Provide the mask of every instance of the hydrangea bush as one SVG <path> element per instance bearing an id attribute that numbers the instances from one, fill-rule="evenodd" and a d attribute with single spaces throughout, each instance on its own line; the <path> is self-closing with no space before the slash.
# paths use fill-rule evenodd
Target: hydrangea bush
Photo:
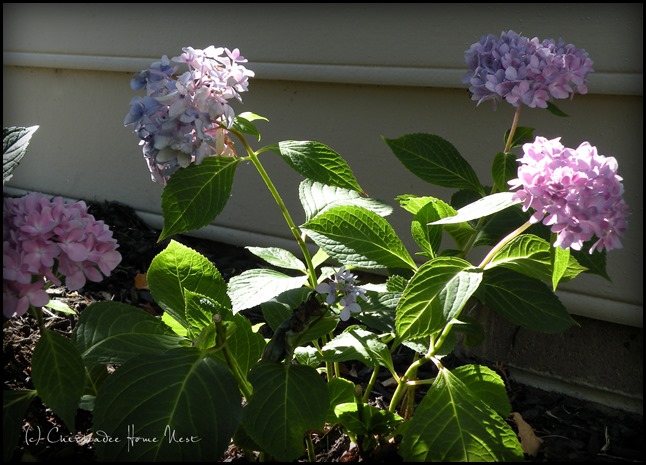
<path id="1" fill-rule="evenodd" d="M 514 323 L 544 333 L 560 332 L 576 324 L 554 292 L 559 284 L 586 272 L 605 277 L 605 252 L 620 247 L 628 213 L 615 158 L 599 154 L 588 141 L 571 150 L 518 124 L 522 107 L 543 108 L 562 117 L 553 101 L 585 93 L 592 62 L 585 51 L 561 41 L 530 39 L 510 31 L 483 37 L 465 52 L 469 89 L 474 101 L 507 102 L 516 109 L 501 151 L 492 156 L 493 186 L 483 185 L 474 169 L 450 142 L 435 134 L 410 134 L 383 141 L 404 167 L 429 184 L 455 189 L 450 200 L 405 194 L 394 199 L 411 217 L 410 232 L 418 249 L 411 253 L 387 219 L 394 207 L 367 195 L 342 155 L 320 142 L 289 140 L 252 148 L 261 138 L 256 124 L 267 119 L 250 112 L 236 114 L 229 104 L 248 89 L 248 78 L 255 76 L 238 50 L 212 46 L 202 51 L 188 47 L 176 58 L 163 58 L 132 78 L 131 87 L 146 94 L 132 98 L 124 124 L 134 127 L 153 180 L 164 185 L 161 201 L 164 220 L 160 240 L 203 227 L 213 221 L 226 206 L 237 167 L 251 165 L 258 171 L 295 241 L 297 253 L 273 246 L 247 248 L 270 266 L 248 270 L 226 281 L 207 258 L 173 240 L 152 262 L 147 274 L 150 292 L 164 312 L 160 319 L 126 304 L 100 301 L 84 310 L 73 336 L 94 391 L 86 394 L 85 407 L 92 411 L 94 428 L 113 439 L 127 432 L 142 441 L 96 441 L 99 460 L 219 460 L 231 442 L 250 454 L 279 461 L 315 460 L 312 435 L 339 426 L 366 460 L 385 447 L 394 447 L 404 461 L 519 461 L 525 455 L 511 421 L 511 407 L 502 378 L 492 369 L 476 364 L 449 369 L 442 361 L 459 344 L 478 344 L 486 335 L 483 327 L 466 313 L 482 303 Z M 298 195 L 307 220 L 298 226 L 260 160 L 268 151 L 276 154 L 302 179 Z M 390 374 L 393 390 L 384 409 L 369 402 L 381 370 Z M 373 374 L 366 385 L 355 384 L 340 368 L 345 361 L 369 366 Z M 266 340 L 247 317 L 247 310 L 259 307 L 273 335 Z M 391 356 L 404 345 L 411 357 L 403 372 Z M 360 282 L 358 271 L 380 271 L 374 282 Z M 486 249 L 485 258 L 473 264 L 469 259 L 474 249 Z M 424 363 L 433 366 L 431 378 L 417 376 Z M 106 365 L 119 367 L 106 378 Z M 441 249 L 446 236 L 455 246 Z"/>

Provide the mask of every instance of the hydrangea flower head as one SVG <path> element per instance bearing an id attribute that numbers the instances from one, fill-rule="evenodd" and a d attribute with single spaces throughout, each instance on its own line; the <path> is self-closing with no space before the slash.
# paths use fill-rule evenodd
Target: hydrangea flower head
<path id="1" fill-rule="evenodd" d="M 130 110 L 124 120 L 124 126 L 132 125 L 138 137 L 153 180 L 165 184 L 172 173 L 180 167 L 186 167 L 192 163 L 200 164 L 206 156 L 234 156 L 235 152 L 227 130 L 232 124 L 235 114 L 228 102 L 232 99 L 242 100 L 239 94 L 248 90 L 248 78 L 255 74 L 243 66 L 247 61 L 237 49 L 209 46 L 203 50 L 185 47 L 181 55 L 172 58 L 172 62 L 186 65 L 188 70 L 176 77 L 180 65 L 173 65 L 166 55 L 160 61 L 152 63 L 149 68 L 138 73 L 131 80 L 132 90 L 145 89 L 146 95 L 134 97 L 130 102 Z"/>
<path id="2" fill-rule="evenodd" d="M 593 63 L 586 52 L 562 41 L 556 42 L 550 39 L 541 41 L 537 38 L 530 39 L 511 31 L 502 32 L 499 38 L 491 34 L 483 37 L 465 52 L 465 60 L 469 69 L 462 81 L 470 84 L 471 99 L 480 103 L 487 100 L 493 100 L 494 104 L 501 99 L 516 107 L 523 104 L 532 107 L 546 108 L 549 100 L 570 98 L 576 93 L 583 94 L 587 93 L 586 81 L 589 73 L 593 72 Z"/>
<path id="3" fill-rule="evenodd" d="M 49 297 L 44 288 L 50 283 L 61 285 L 64 278 L 66 287 L 71 290 L 77 290 L 84 286 L 87 280 L 99 282 L 110 274 L 123 258 L 117 250 L 118 244 L 103 221 L 98 221 L 88 212 L 85 202 L 65 203 L 61 197 L 50 199 L 36 192 L 19 198 L 5 198 L 3 202 L 3 312 L 6 317 L 21 316 L 31 307 L 42 307 L 48 303 Z"/>
<path id="4" fill-rule="evenodd" d="M 621 239 L 627 228 L 628 207 L 623 198 L 624 190 L 621 177 L 617 174 L 618 164 L 615 158 L 598 154 L 597 148 L 584 141 L 577 149 L 566 148 L 560 142 L 560 138 L 550 140 L 538 136 L 534 142 L 523 145 L 524 155 L 519 160 L 518 178 L 509 181 L 510 189 L 518 189 L 513 198 L 522 201 L 524 212 L 531 208 L 536 211 L 531 218 L 532 223 L 542 222 L 558 235 L 554 245 L 565 249 L 570 247 L 575 250 L 581 250 L 583 243 L 594 237 L 598 238 L 588 252 L 617 249 L 622 248 Z"/>
<path id="5" fill-rule="evenodd" d="M 345 322 L 350 318 L 352 313 L 359 313 L 361 308 L 357 301 L 357 297 L 361 297 L 364 301 L 367 300 L 365 294 L 365 290 L 355 284 L 357 276 L 346 270 L 342 267 L 331 277 L 329 282 L 321 283 L 316 287 L 316 291 L 322 294 L 327 294 L 326 301 L 327 305 L 334 305 L 338 301 L 341 308 L 340 319 Z"/>

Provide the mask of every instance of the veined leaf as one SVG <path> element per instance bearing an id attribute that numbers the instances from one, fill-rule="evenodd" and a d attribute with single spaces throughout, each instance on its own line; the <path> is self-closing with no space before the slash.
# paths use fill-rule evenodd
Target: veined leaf
<path id="1" fill-rule="evenodd" d="M 400 448 L 400 452 L 405 462 L 478 462 L 523 461 L 523 452 L 515 432 L 502 417 L 481 400 L 457 377 L 442 367 L 432 386 L 417 408 L 404 433 Z"/>
<path id="2" fill-rule="evenodd" d="M 304 436 L 311 431 L 322 429 L 329 407 L 329 393 L 325 382 L 315 369 L 304 366 L 264 362 L 256 366 L 252 371 L 249 378 L 253 386 L 254 393 L 244 410 L 242 424 L 249 436 L 265 451 L 279 461 L 289 462 L 305 454 Z"/>
<path id="3" fill-rule="evenodd" d="M 363 196 L 355 190 L 332 186 L 316 182 L 310 179 L 306 179 L 299 185 L 299 197 L 306 216 L 306 221 L 308 221 L 325 209 L 337 206 L 348 205 L 354 205 L 365 208 L 374 212 L 381 216 L 387 216 L 392 213 L 392 207 L 378 200 Z"/>
<path id="4" fill-rule="evenodd" d="M 308 141 L 283 141 L 278 144 L 279 154 L 293 169 L 308 179 L 328 185 L 363 192 L 346 161 L 336 152 L 329 147 L 318 142 Z"/>
<path id="5" fill-rule="evenodd" d="M 32 372 L 33 384 L 44 404 L 51 408 L 63 421 L 70 431 L 76 431 L 75 420 L 77 411 L 86 382 L 86 372 L 80 352 L 74 344 L 67 338 L 49 329 L 45 329 L 37 343 L 32 357 Z"/>
<path id="6" fill-rule="evenodd" d="M 512 200 L 514 192 L 500 192 L 482 198 L 464 207 L 460 208 L 455 216 L 447 217 L 436 221 L 430 224 L 448 224 L 466 222 L 488 216 L 512 206 L 520 203 L 520 200 Z"/>
<path id="7" fill-rule="evenodd" d="M 564 249 L 560 247 L 556 246 L 551 248 L 551 262 L 553 271 L 552 274 L 552 282 L 553 290 L 556 291 L 559 282 L 563 278 L 569 267 L 570 257 L 570 248 Z"/>
<path id="8" fill-rule="evenodd" d="M 129 360 L 106 379 L 98 393 L 93 414 L 93 427 L 112 437 L 125 438 L 118 442 L 100 442 L 95 444 L 97 455 L 100 461 L 170 461 L 177 462 L 206 461 L 217 462 L 228 446 L 241 421 L 242 409 L 242 399 L 235 380 L 225 363 L 213 355 L 204 355 L 199 349 L 186 347 L 159 354 L 145 354 Z"/>
<path id="9" fill-rule="evenodd" d="M 353 382 L 343 378 L 332 378 L 327 384 L 330 395 L 330 406 L 325 422 L 333 424 L 337 423 L 338 419 L 335 414 L 334 409 L 336 405 L 353 402 L 355 401 L 355 386 Z"/>
<path id="10" fill-rule="evenodd" d="M 88 367 L 98 364 L 121 364 L 133 356 L 147 353 L 158 354 L 170 349 L 179 347 L 186 344 L 186 340 L 176 334 L 163 322 L 141 309 L 119 302 L 104 301 L 91 304 L 81 312 L 78 322 L 74 329 L 72 336 L 72 341 L 82 356 L 83 360 Z"/>
<path id="11" fill-rule="evenodd" d="M 508 153 L 500 152 L 495 155 L 492 165 L 492 176 L 494 181 L 494 185 L 497 191 L 501 192 L 505 192 L 509 190 L 508 181 L 516 177 L 518 169 L 518 163 L 516 157 L 513 153 Z"/>
<path id="12" fill-rule="evenodd" d="M 198 165 L 192 165 L 178 170 L 172 174 L 162 193 L 162 207 L 164 222 L 164 226 L 160 235 L 160 241 L 173 235 L 202 228 L 212 222 L 223 210 L 230 196 L 234 175 L 239 159 L 235 157 L 207 157 Z"/>
<path id="13" fill-rule="evenodd" d="M 495 268 L 484 272 L 483 291 L 481 295 L 483 303 L 513 323 L 534 331 L 549 333 L 557 333 L 563 331 L 573 325 L 577 324 L 572 318 L 558 298 L 543 282 L 503 268 Z"/>
<path id="14" fill-rule="evenodd" d="M 415 269 L 417 266 L 392 227 L 385 219 L 373 212 L 360 207 L 352 206 L 341 206 L 328 209 L 303 225 L 302 229 L 307 231 L 317 245 L 322 248 L 332 257 L 347 266 L 355 266 L 363 268 L 402 268 Z"/>
<path id="15" fill-rule="evenodd" d="M 289 251 L 281 248 L 273 247 L 253 247 L 249 246 L 245 248 L 271 265 L 287 269 L 291 269 L 305 272 L 306 268 L 302 261 L 299 259 Z"/>
<path id="16" fill-rule="evenodd" d="M 238 115 L 234 118 L 232 130 L 233 129 L 245 134 L 256 136 L 258 141 L 261 139 L 260 133 L 256 127 L 251 121 L 260 120 L 268 121 L 268 119 L 266 118 L 250 112 L 245 112 Z"/>
<path id="17" fill-rule="evenodd" d="M 262 304 L 284 292 L 293 289 L 299 288 L 306 284 L 307 280 L 307 276 L 302 276 L 292 277 L 280 272 L 269 269 L 251 269 L 231 278 L 228 285 L 228 290 L 232 303 L 234 313 Z"/>
<path id="18" fill-rule="evenodd" d="M 393 361 L 388 346 L 382 342 L 376 334 L 356 326 L 351 326 L 326 344 L 321 349 L 325 360 L 331 362 L 340 362 L 356 360 L 368 366 L 384 366 L 394 371 Z"/>
<path id="19" fill-rule="evenodd" d="M 31 138 L 39 127 L 38 125 L 29 127 L 13 127 L 3 128 L 3 184 L 12 178 L 14 171 L 26 153 Z"/>
<path id="20" fill-rule="evenodd" d="M 443 328 L 446 324 L 460 312 L 470 297 L 477 289 L 482 278 L 482 273 L 466 261 L 456 257 L 438 257 L 422 265 L 409 282 L 399 302 L 396 319 L 396 327 L 398 336 L 407 340 L 412 340 L 431 335 Z"/>
<path id="21" fill-rule="evenodd" d="M 537 236 L 530 234 L 523 234 L 518 236 L 505 245 L 493 258 L 490 263 L 485 266 L 485 270 L 501 266 L 540 280 L 547 282 L 552 282 L 553 276 L 553 269 L 551 257 L 551 251 L 553 248 L 547 241 Z M 561 273 L 561 280 L 567 281 L 572 279 L 585 270 L 585 268 L 579 265 L 574 257 L 568 256 L 566 264 Z"/>
<path id="22" fill-rule="evenodd" d="M 149 288 L 153 297 L 160 307 L 186 328 L 190 326 L 186 319 L 184 289 L 206 296 L 226 308 L 230 308 L 231 304 L 227 292 L 227 285 L 217 269 L 208 259 L 194 250 L 175 241 L 171 240 L 168 246 L 153 259 L 147 273 L 147 277 Z"/>
<path id="23" fill-rule="evenodd" d="M 519 147 L 526 143 L 534 142 L 534 138 L 533 134 L 534 128 L 524 127 L 518 126 L 515 131 L 514 137 L 511 143 L 510 148 Z M 506 130 L 504 135 L 504 139 L 503 143 L 507 145 L 508 137 L 509 139 L 510 130 Z"/>
<path id="24" fill-rule="evenodd" d="M 367 404 L 357 404 L 357 402 L 349 402 L 337 405 L 334 409 L 334 413 L 340 424 L 349 431 L 357 435 L 387 435 L 405 420 L 395 413 Z"/>
<path id="25" fill-rule="evenodd" d="M 395 155 L 405 167 L 415 175 L 425 181 L 439 186 L 453 188 L 467 188 L 482 193 L 483 189 L 474 170 L 468 162 L 464 159 L 453 145 L 439 136 L 428 134 L 409 134 L 396 139 L 383 138 Z"/>
<path id="26" fill-rule="evenodd" d="M 232 319 L 232 325 L 227 326 L 227 343 L 233 357 L 240 368 L 245 377 L 249 372 L 257 363 L 260 359 L 263 349 L 266 344 L 264 337 L 259 333 L 254 331 L 248 318 L 240 314 L 235 314 Z"/>
<path id="27" fill-rule="evenodd" d="M 452 374 L 462 381 L 475 396 L 486 404 L 503 418 L 507 418 L 511 413 L 512 409 L 505 385 L 503 380 L 496 372 L 485 366 L 477 365 L 465 365 L 452 370 Z"/>

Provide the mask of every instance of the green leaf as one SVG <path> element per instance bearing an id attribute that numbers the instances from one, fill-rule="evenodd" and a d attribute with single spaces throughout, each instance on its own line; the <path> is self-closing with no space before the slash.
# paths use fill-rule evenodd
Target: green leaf
<path id="1" fill-rule="evenodd" d="M 259 333 L 253 331 L 252 325 L 248 318 L 239 314 L 235 314 L 232 319 L 234 324 L 227 327 L 227 344 L 232 355 L 237 364 L 240 368 L 243 375 L 246 376 L 257 363 L 260 359 L 263 350 L 266 344 L 264 337 Z"/>
<path id="2" fill-rule="evenodd" d="M 337 405 L 333 410 L 340 424 L 350 432 L 359 435 L 386 435 L 393 431 L 404 419 L 397 414 L 366 404 L 358 404 L 355 402 L 351 402 Z"/>
<path id="3" fill-rule="evenodd" d="M 206 296 L 226 308 L 230 308 L 231 304 L 227 292 L 227 285 L 217 269 L 208 259 L 194 250 L 175 241 L 171 240 L 168 246 L 153 259 L 147 273 L 147 280 L 152 296 L 162 309 L 167 312 L 185 328 L 189 327 L 185 313 L 185 304 L 184 289 Z"/>
<path id="4" fill-rule="evenodd" d="M 563 331 L 576 323 L 571 317 L 556 295 L 541 281 L 523 275 L 510 270 L 495 268 L 484 272 L 483 289 L 484 291 L 481 296 L 483 303 L 513 323 L 534 331 L 546 333 L 557 333 Z"/>
<path id="5" fill-rule="evenodd" d="M 31 138 L 39 127 L 38 125 L 29 127 L 13 127 L 3 128 L 3 184 L 12 178 L 14 171 L 26 153 Z"/>
<path id="6" fill-rule="evenodd" d="M 355 384 L 347 379 L 341 378 L 332 378 L 327 384 L 330 396 L 330 407 L 326 419 L 326 423 L 336 424 L 338 420 L 334 409 L 336 405 L 355 402 Z"/>
<path id="7" fill-rule="evenodd" d="M 392 227 L 385 219 L 373 212 L 357 206 L 341 206 L 328 209 L 303 225 L 302 229 L 308 232 L 316 244 L 341 263 L 347 266 L 354 266 L 364 268 L 404 268 L 415 269 L 417 266 Z"/>
<path id="8" fill-rule="evenodd" d="M 234 313 L 257 306 L 271 299 L 288 290 L 299 288 L 306 284 L 307 280 L 307 276 L 302 276 L 292 277 L 280 272 L 269 269 L 251 269 L 229 279 L 228 290 L 231 299 Z"/>
<path id="9" fill-rule="evenodd" d="M 159 354 L 167 350 L 183 345 L 185 340 L 176 334 L 163 322 L 141 309 L 119 302 L 104 301 L 91 304 L 80 313 L 79 321 L 73 331 L 72 341 L 82 356 L 85 363 L 88 367 L 98 364 L 119 364 L 136 355 L 143 354 Z"/>
<path id="10" fill-rule="evenodd" d="M 344 205 L 354 205 L 365 208 L 374 212 L 381 216 L 387 216 L 392 213 L 392 207 L 378 200 L 362 196 L 357 190 L 345 189 L 340 187 L 332 186 L 316 182 L 310 179 L 306 179 L 299 185 L 299 197 L 306 216 L 306 221 L 308 221 L 327 208 Z"/>
<path id="11" fill-rule="evenodd" d="M 592 245 L 598 239 L 594 238 L 593 239 L 584 243 L 581 250 L 577 251 L 575 250 L 571 250 L 571 255 L 573 255 L 577 261 L 582 266 L 586 268 L 586 273 L 597 275 L 611 282 L 611 279 L 607 273 L 606 268 L 606 249 L 600 252 L 596 251 L 590 255 L 589 250 Z"/>
<path id="12" fill-rule="evenodd" d="M 301 346 L 295 348 L 294 353 L 294 357 L 300 365 L 310 366 L 308 367 L 316 368 L 320 365 L 323 360 L 321 353 L 313 346 Z"/>
<path id="13" fill-rule="evenodd" d="M 162 193 L 162 208 L 164 224 L 159 240 L 165 239 L 176 234 L 198 229 L 211 223 L 223 210 L 230 196 L 234 175 L 239 159 L 234 157 L 207 157 L 198 165 L 193 165 L 177 170 L 170 178 Z"/>
<path id="14" fill-rule="evenodd" d="M 276 363 L 266 362 L 258 365 L 251 371 L 250 378 L 254 392 L 244 410 L 242 423 L 249 436 L 266 452 L 279 461 L 289 462 L 305 454 L 304 441 L 305 434 L 323 428 L 329 405 L 329 393 L 325 381 L 313 368 L 297 365 L 287 365 Z"/>
<path id="15" fill-rule="evenodd" d="M 367 302 L 360 299 L 358 302 L 361 307 L 361 312 L 352 316 L 367 326 L 383 333 L 395 333 L 395 310 L 401 296 L 401 292 L 382 292 L 378 293 L 369 291 L 366 294 Z"/>
<path id="16" fill-rule="evenodd" d="M 145 354 L 129 360 L 107 379 L 97 395 L 93 417 L 93 429 L 103 431 L 107 436 L 121 438 L 120 442 L 101 442 L 94 444 L 99 461 L 169 461 L 173 462 L 208 461 L 217 462 L 228 446 L 241 421 L 242 409 L 242 399 L 235 380 L 224 362 L 211 355 L 206 355 L 194 348 L 179 348 L 160 354 Z M 137 441 L 124 439 L 128 437 L 142 438 Z"/>
<path id="17" fill-rule="evenodd" d="M 3 389 L 3 462 L 10 462 L 22 434 L 28 434 L 23 432 L 23 423 L 27 409 L 38 393 L 34 390 L 13 390 Z"/>
<path id="18" fill-rule="evenodd" d="M 556 116 L 563 117 L 569 117 L 569 115 L 565 113 L 561 110 L 554 104 L 551 102 L 547 102 L 547 111 Z"/>
<path id="19" fill-rule="evenodd" d="M 496 372 L 485 366 L 477 365 L 465 365 L 452 370 L 452 374 L 465 384 L 471 392 L 477 398 L 485 403 L 499 415 L 503 418 L 507 418 L 511 414 L 512 408 L 504 382 Z"/>
<path id="20" fill-rule="evenodd" d="M 467 188 L 479 192 L 484 192 L 475 172 L 468 162 L 464 159 L 453 145 L 439 136 L 428 134 L 409 134 L 396 139 L 383 138 L 395 155 L 406 168 L 421 179 L 435 185 L 452 188 Z"/>
<path id="21" fill-rule="evenodd" d="M 515 193 L 509 192 L 500 192 L 482 198 L 464 207 L 460 208 L 455 216 L 447 217 L 436 221 L 430 224 L 448 224 L 466 222 L 488 216 L 520 203 L 520 201 L 511 199 Z"/>
<path id="22" fill-rule="evenodd" d="M 258 141 L 261 139 L 260 133 L 256 127 L 251 121 L 257 120 L 261 120 L 268 121 L 268 119 L 250 112 L 245 112 L 240 114 L 235 117 L 233 122 L 232 129 L 233 129 L 244 134 L 252 135 L 257 137 Z"/>
<path id="23" fill-rule="evenodd" d="M 306 268 L 302 261 L 299 259 L 289 251 L 281 248 L 273 247 L 254 247 L 248 246 L 246 249 L 268 263 L 274 266 L 306 272 Z"/>
<path id="24" fill-rule="evenodd" d="M 427 203 L 416 212 L 411 224 L 411 233 L 415 241 L 421 248 L 425 256 L 433 259 L 437 254 L 441 245 L 443 229 L 441 225 L 433 226 L 430 223 L 455 214 L 455 210 L 447 204 L 439 200 L 432 200 Z"/>
<path id="25" fill-rule="evenodd" d="M 400 447 L 400 453 L 405 461 L 414 462 L 476 462 L 523 461 L 524 455 L 516 434 L 503 418 L 481 400 L 461 381 L 448 370 L 442 367 L 432 386 L 417 408 L 404 433 Z"/>
<path id="26" fill-rule="evenodd" d="M 553 282 L 553 268 L 551 256 L 552 246 L 542 238 L 531 234 L 523 234 L 513 239 L 502 248 L 485 267 L 486 270 L 500 266 L 546 282 Z M 572 256 L 564 257 L 564 267 L 561 273 L 561 280 L 566 281 L 571 280 L 585 270 Z"/>
<path id="27" fill-rule="evenodd" d="M 500 152 L 495 155 L 492 165 L 492 173 L 495 189 L 500 192 L 507 192 L 509 189 L 508 181 L 515 178 L 517 176 L 518 164 L 516 157 L 513 153 L 508 153 Z"/>
<path id="28" fill-rule="evenodd" d="M 71 315 L 75 315 L 78 313 L 73 309 L 68 306 L 68 305 L 61 301 L 51 299 L 45 306 L 45 307 L 60 313 Z"/>
<path id="29" fill-rule="evenodd" d="M 526 143 L 534 142 L 534 138 L 533 134 L 534 128 L 524 127 L 518 126 L 515 131 L 514 137 L 511 143 L 510 148 L 514 148 L 519 147 Z M 503 143 L 506 144 L 509 137 L 510 130 L 507 130 L 504 135 L 504 139 Z"/>
<path id="30" fill-rule="evenodd" d="M 422 265 L 409 282 L 401 298 L 397 309 L 396 324 L 397 334 L 403 339 L 412 340 L 431 335 L 442 329 L 452 319 L 457 316 L 469 299 L 477 289 L 482 279 L 482 272 L 472 267 L 471 263 L 456 257 L 438 257 Z"/>
<path id="31" fill-rule="evenodd" d="M 352 326 L 345 329 L 344 332 L 335 337 L 321 348 L 325 360 L 329 362 L 343 362 L 356 360 L 368 366 L 376 367 L 381 366 L 388 367 L 391 371 L 395 371 L 388 346 L 382 342 L 376 334 L 356 326 Z"/>
<path id="32" fill-rule="evenodd" d="M 357 191 L 363 193 L 348 164 L 339 154 L 326 145 L 311 141 L 283 141 L 278 144 L 279 154 L 293 169 L 308 179 L 324 184 Z"/>
<path id="33" fill-rule="evenodd" d="M 33 355 L 31 372 L 34 386 L 44 404 L 60 417 L 70 431 L 76 431 L 75 420 L 81 397 L 83 393 L 86 381 L 86 372 L 79 350 L 69 339 L 51 330 L 45 329 L 37 343 Z"/>
<path id="34" fill-rule="evenodd" d="M 529 220 L 529 214 L 523 212 L 519 205 L 515 205 L 510 208 L 505 209 L 485 218 L 477 234 L 477 237 L 474 243 L 474 247 L 479 246 L 495 246 L 512 231 L 514 231 Z"/>
<path id="35" fill-rule="evenodd" d="M 214 324 L 214 315 L 219 314 L 221 319 L 227 319 L 231 314 L 230 310 L 224 308 L 216 302 L 201 294 L 184 289 L 186 319 L 193 333 L 197 333 L 206 327 Z"/>
<path id="36" fill-rule="evenodd" d="M 553 270 L 552 277 L 552 286 L 554 291 L 556 291 L 559 282 L 563 278 L 565 274 L 568 270 L 570 261 L 570 248 L 564 249 L 560 247 L 551 247 L 551 262 Z"/>

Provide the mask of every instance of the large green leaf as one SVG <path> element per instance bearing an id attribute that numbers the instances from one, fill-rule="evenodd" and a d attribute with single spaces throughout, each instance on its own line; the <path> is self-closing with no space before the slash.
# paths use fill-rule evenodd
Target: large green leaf
<path id="1" fill-rule="evenodd" d="M 495 268 L 484 272 L 482 299 L 483 303 L 505 318 L 514 323 L 530 330 L 547 333 L 555 333 L 563 331 L 573 325 L 577 324 L 572 318 L 558 298 L 544 282 L 528 277 L 513 271 L 500 268 Z"/>
<path id="2" fill-rule="evenodd" d="M 433 222 L 451 215 L 455 214 L 455 210 L 447 204 L 439 200 L 437 201 L 430 201 L 423 206 L 416 212 L 411 224 L 411 233 L 415 241 L 420 247 L 425 255 L 430 258 L 434 258 L 438 253 L 441 245 L 443 229 L 441 225 L 429 225 Z"/>
<path id="3" fill-rule="evenodd" d="M 51 408 L 63 421 L 70 431 L 76 431 L 75 420 L 77 411 L 86 382 L 86 372 L 80 352 L 74 344 L 69 339 L 54 331 L 45 329 L 36 345 L 33 355 L 31 372 L 34 386 L 44 404 Z"/>
<path id="4" fill-rule="evenodd" d="M 366 365 L 375 367 L 380 366 L 387 367 L 389 370 L 394 371 L 393 361 L 388 346 L 379 339 L 378 335 L 372 332 L 368 331 L 356 326 L 352 326 L 345 329 L 342 333 L 335 337 L 321 348 L 325 360 L 331 362 L 343 362 L 356 360 Z"/>
<path id="5" fill-rule="evenodd" d="M 3 462 L 10 462 L 14 452 L 18 444 L 21 434 L 29 434 L 29 431 L 23 431 L 23 423 L 27 409 L 38 393 L 34 390 L 13 390 L 3 389 Z"/>
<path id="6" fill-rule="evenodd" d="M 471 166 L 451 143 L 436 135 L 418 133 L 407 135 L 394 139 L 383 138 L 395 155 L 406 168 L 421 179 L 435 185 L 452 188 L 467 188 L 479 192 L 484 192 L 475 172 Z"/>
<path id="7" fill-rule="evenodd" d="M 13 127 L 3 128 L 3 184 L 12 178 L 12 174 L 26 153 L 31 138 L 39 126 L 27 127 Z"/>
<path id="8" fill-rule="evenodd" d="M 177 335 L 163 322 L 141 309 L 119 302 L 104 301 L 91 304 L 81 312 L 78 323 L 73 331 L 72 340 L 82 356 L 83 360 L 88 367 L 98 364 L 121 364 L 133 356 L 147 353 L 158 354 L 170 349 L 179 347 L 187 341 Z"/>
<path id="9" fill-rule="evenodd" d="M 433 222 L 432 224 L 451 224 L 465 222 L 488 216 L 520 203 L 520 200 L 513 200 L 514 193 L 510 192 L 500 192 L 482 198 L 474 202 L 459 209 L 455 216 L 446 217 Z"/>
<path id="10" fill-rule="evenodd" d="M 330 406 L 326 418 L 326 422 L 333 424 L 339 422 L 333 409 L 337 405 L 346 403 L 355 402 L 356 390 L 355 384 L 351 381 L 343 378 L 332 378 L 327 384 L 328 390 L 330 394 Z"/>
<path id="11" fill-rule="evenodd" d="M 472 267 L 471 263 L 456 257 L 438 257 L 424 264 L 410 280 L 401 298 L 397 309 L 396 324 L 397 334 L 403 339 L 412 340 L 431 335 L 440 330 L 452 319 L 456 317 L 469 299 L 477 289 L 482 279 L 482 272 Z"/>
<path id="12" fill-rule="evenodd" d="M 346 161 L 336 152 L 326 145 L 312 141 L 283 141 L 278 144 L 278 151 L 282 158 L 296 171 L 308 179 L 328 185 L 363 192 Z"/>
<path id="13" fill-rule="evenodd" d="M 378 200 L 363 196 L 355 190 L 341 188 L 320 183 L 306 178 L 299 186 L 299 197 L 306 216 L 306 221 L 308 221 L 319 213 L 325 209 L 342 205 L 354 205 L 362 207 L 372 211 L 382 216 L 387 216 L 392 213 L 392 207 Z"/>
<path id="14" fill-rule="evenodd" d="M 251 308 L 266 302 L 284 292 L 293 289 L 299 288 L 306 284 L 307 280 L 307 276 L 299 276 L 293 277 L 277 271 L 269 269 L 251 269 L 231 278 L 229 282 L 228 289 L 229 295 L 231 299 L 234 313 Z"/>
<path id="15" fill-rule="evenodd" d="M 244 376 L 246 376 L 259 360 L 266 343 L 264 337 L 259 333 L 254 331 L 248 318 L 240 314 L 235 314 L 232 319 L 232 324 L 227 326 L 227 343 L 229 350 Z"/>
<path id="16" fill-rule="evenodd" d="M 169 461 L 174 462 L 219 461 L 241 421 L 242 409 L 242 399 L 235 380 L 224 362 L 211 355 L 204 355 L 196 348 L 179 348 L 160 354 L 145 354 L 129 360 L 107 379 L 97 395 L 93 417 L 93 428 L 112 438 L 120 438 L 119 442 L 95 442 L 96 453 L 100 461 Z"/>
<path id="17" fill-rule="evenodd" d="M 523 461 L 524 457 L 521 446 L 515 433 L 506 421 L 478 397 L 479 392 L 474 393 L 461 381 L 447 369 L 442 367 L 433 385 L 417 408 L 404 433 L 400 447 L 400 453 L 406 462 L 470 462 Z"/>
<path id="18" fill-rule="evenodd" d="M 317 245 L 323 249 L 332 257 L 347 266 L 355 266 L 363 268 L 402 268 L 415 269 L 416 265 L 400 239 L 390 224 L 383 218 L 377 214 L 364 208 L 355 206 L 337 206 L 324 211 L 303 225 L 303 230 L 307 231 Z"/>
<path id="19" fill-rule="evenodd" d="M 396 428 L 403 420 L 403 418 L 392 412 L 367 404 L 359 404 L 355 402 L 339 404 L 333 409 L 338 422 L 345 428 L 352 433 L 358 435 L 375 435 L 386 436 Z"/>
<path id="20" fill-rule="evenodd" d="M 273 266 L 306 272 L 306 268 L 302 261 L 289 251 L 288 250 L 276 247 L 253 247 L 249 246 L 245 248 L 250 251 L 250 252 Z"/>
<path id="21" fill-rule="evenodd" d="M 207 157 L 198 165 L 193 165 L 177 170 L 170 178 L 162 193 L 162 208 L 164 224 L 159 241 L 176 234 L 198 229 L 211 223 L 224 208 L 230 196 L 234 175 L 239 159 L 235 157 Z"/>
<path id="22" fill-rule="evenodd" d="M 231 304 L 228 296 L 226 283 L 215 266 L 205 257 L 194 250 L 175 241 L 171 240 L 168 246 L 153 259 L 147 273 L 147 280 L 152 296 L 162 309 L 167 312 L 178 322 L 186 328 L 190 327 L 186 319 L 184 289 L 206 296 L 226 308 L 230 308 Z"/>
<path id="23" fill-rule="evenodd" d="M 242 424 L 248 434 L 263 450 L 279 461 L 289 462 L 305 454 L 304 438 L 309 432 L 323 428 L 330 402 L 328 389 L 325 382 L 315 369 L 305 366 L 263 362 L 253 369 L 249 378 L 253 386 L 254 393 L 244 410 Z"/>
<path id="24" fill-rule="evenodd" d="M 547 241 L 537 236 L 530 234 L 523 234 L 513 239 L 502 248 L 485 267 L 485 270 L 501 266 L 540 280 L 551 283 L 553 274 L 553 268 L 551 256 L 551 251 L 553 248 Z M 585 270 L 585 268 L 579 265 L 574 257 L 568 255 L 567 260 L 567 266 L 562 270 L 561 279 L 567 281 L 572 279 Z"/>
<path id="25" fill-rule="evenodd" d="M 452 370 L 452 374 L 462 381 L 475 396 L 486 404 L 500 415 L 501 417 L 506 418 L 511 414 L 512 409 L 504 382 L 496 372 L 485 366 L 477 365 L 465 365 Z"/>

